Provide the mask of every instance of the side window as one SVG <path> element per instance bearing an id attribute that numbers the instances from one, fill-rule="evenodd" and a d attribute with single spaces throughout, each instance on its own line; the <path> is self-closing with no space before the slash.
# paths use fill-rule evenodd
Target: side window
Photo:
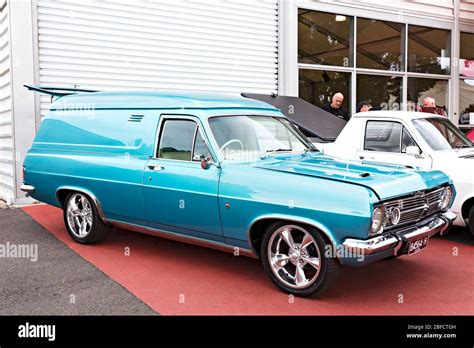
<path id="1" fill-rule="evenodd" d="M 408 132 L 405 127 L 403 127 L 402 140 L 402 153 L 406 153 L 406 148 L 409 146 L 417 146 L 416 142 L 414 140 Z"/>
<path id="2" fill-rule="evenodd" d="M 373 151 L 390 152 L 401 153 L 401 144 L 402 126 L 400 123 L 388 121 L 367 121 L 364 145 L 364 150 Z"/>
<path id="3" fill-rule="evenodd" d="M 211 159 L 212 157 L 209 151 L 208 147 L 206 143 L 202 137 L 198 127 L 196 134 L 196 136 L 194 144 L 193 161 L 200 161 L 204 158 L 207 159 Z"/>
<path id="4" fill-rule="evenodd" d="M 186 120 L 165 120 L 162 128 L 157 157 L 160 158 L 167 159 L 191 161 L 192 157 L 191 156 L 192 154 L 194 138 L 197 127 L 196 123 L 194 121 Z"/>

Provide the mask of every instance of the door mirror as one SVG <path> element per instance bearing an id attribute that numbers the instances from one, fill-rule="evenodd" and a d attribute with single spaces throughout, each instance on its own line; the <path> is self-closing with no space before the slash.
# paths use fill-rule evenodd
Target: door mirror
<path id="1" fill-rule="evenodd" d="M 407 146 L 406 149 L 406 154 L 410 155 L 419 156 L 421 154 L 420 150 L 418 146 Z"/>
<path id="2" fill-rule="evenodd" d="M 205 170 L 209 169 L 210 165 L 209 163 L 209 159 L 205 158 L 202 158 L 201 161 L 201 168 Z"/>

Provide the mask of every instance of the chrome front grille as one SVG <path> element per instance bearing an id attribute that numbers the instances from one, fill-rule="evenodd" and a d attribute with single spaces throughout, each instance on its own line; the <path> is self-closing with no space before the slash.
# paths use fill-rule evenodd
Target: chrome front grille
<path id="1" fill-rule="evenodd" d="M 424 218 L 441 210 L 445 187 L 439 187 L 428 191 L 418 192 L 412 196 L 402 198 L 384 203 L 385 213 L 388 217 L 384 226 L 385 230 L 405 225 L 416 223 Z M 392 216 L 394 216 L 399 213 L 399 221 L 395 224 L 392 223 Z"/>

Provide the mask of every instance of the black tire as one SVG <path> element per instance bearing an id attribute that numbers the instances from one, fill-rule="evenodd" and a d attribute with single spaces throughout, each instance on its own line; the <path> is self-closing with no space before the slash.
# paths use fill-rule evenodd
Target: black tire
<path id="1" fill-rule="evenodd" d="M 68 232 L 72 239 L 81 244 L 93 244 L 104 240 L 110 233 L 113 227 L 110 225 L 106 225 L 99 216 L 95 205 L 91 198 L 85 194 L 78 192 L 71 192 L 66 197 L 63 208 L 63 214 L 64 222 Z M 74 217 L 70 222 L 68 219 L 68 210 L 73 203 L 78 203 L 78 209 L 87 212 L 87 221 L 86 225 L 89 226 L 89 230 L 83 236 L 79 235 L 79 229 L 76 221 L 84 223 L 85 219 L 85 216 L 77 216 L 78 221 Z M 83 197 L 84 201 L 81 200 Z"/>
<path id="2" fill-rule="evenodd" d="M 470 210 L 469 215 L 469 222 L 468 226 L 472 235 L 474 235 L 474 205 L 473 205 Z"/>
<path id="3" fill-rule="evenodd" d="M 263 267 L 266 273 L 280 290 L 301 297 L 306 297 L 320 295 L 334 284 L 340 267 L 337 258 L 325 255 L 329 247 L 333 250 L 331 244 L 327 242 L 320 232 L 313 228 L 288 222 L 279 222 L 271 225 L 267 228 L 262 240 L 261 251 L 261 256 Z M 283 266 L 278 265 L 279 270 L 274 270 L 275 263 L 270 262 L 269 252 L 274 255 L 279 254 L 287 256 L 291 255 Z M 292 232 L 289 233 L 296 238 L 292 237 L 297 253 L 286 242 L 282 242 L 283 234 L 289 228 Z M 301 262 L 300 268 L 305 276 L 303 279 L 308 280 L 308 285 L 304 285 L 304 281 L 297 285 L 298 262 Z M 306 262 L 307 259 L 315 260 L 315 256 L 318 256 L 319 262 L 319 267 L 317 268 Z M 310 235 L 313 241 L 305 248 L 302 248 L 304 238 L 307 238 L 306 233 Z M 288 255 L 279 252 L 285 248 L 285 243 L 288 250 Z M 293 267 L 295 270 L 294 279 L 290 279 Z M 309 279 L 305 278 L 309 273 Z M 299 253 L 303 250 L 304 255 Z"/>

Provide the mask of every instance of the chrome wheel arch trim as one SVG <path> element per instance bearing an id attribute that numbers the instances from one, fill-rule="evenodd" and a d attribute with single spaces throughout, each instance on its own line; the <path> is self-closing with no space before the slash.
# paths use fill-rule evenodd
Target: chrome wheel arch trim
<path id="1" fill-rule="evenodd" d="M 240 255 L 257 259 L 259 258 L 252 250 L 240 247 L 229 245 L 222 242 L 214 241 L 192 236 L 189 236 L 173 232 L 157 229 L 150 227 L 134 224 L 133 224 L 107 218 L 103 221 L 114 226 L 128 230 L 141 233 L 148 234 L 153 236 L 162 237 L 162 238 L 199 246 L 205 247 L 230 253 L 234 253 L 236 248 L 238 249 Z"/>
<path id="2" fill-rule="evenodd" d="M 302 224 L 310 226 L 316 229 L 321 232 L 324 236 L 328 238 L 332 246 L 333 250 L 336 250 L 337 244 L 333 236 L 330 232 L 325 226 L 321 224 L 316 221 L 308 219 L 295 216 L 281 215 L 264 215 L 266 216 L 261 216 L 252 221 L 247 231 L 247 238 L 251 251 L 260 257 L 260 252 L 255 249 L 251 239 L 251 232 L 254 227 L 254 225 L 264 220 L 275 220 L 291 224 L 291 223 Z"/>
<path id="3" fill-rule="evenodd" d="M 84 194 L 91 198 L 97 210 L 98 215 L 104 222 L 106 218 L 101 205 L 99 201 L 95 195 L 93 193 L 86 189 L 78 187 L 70 186 L 60 186 L 56 191 L 56 199 L 60 207 L 65 208 L 65 205 L 63 204 L 59 198 L 59 193 L 62 191 L 72 191 Z"/>

